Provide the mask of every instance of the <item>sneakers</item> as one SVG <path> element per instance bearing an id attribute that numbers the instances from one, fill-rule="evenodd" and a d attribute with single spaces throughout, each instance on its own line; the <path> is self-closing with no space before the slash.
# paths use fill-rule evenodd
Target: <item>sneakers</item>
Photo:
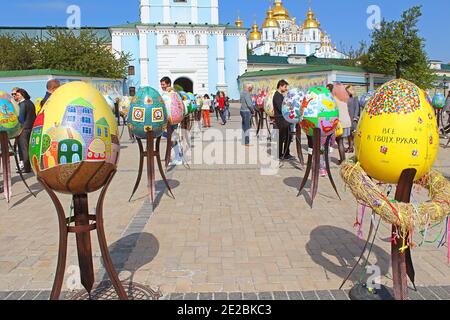
<path id="1" fill-rule="evenodd" d="M 319 173 L 321 177 L 325 177 L 327 175 L 327 171 L 325 169 L 321 168 L 320 169 Z"/>
<path id="2" fill-rule="evenodd" d="M 290 161 L 292 160 L 295 160 L 295 157 L 291 155 L 287 155 L 282 159 Z"/>
<path id="3" fill-rule="evenodd" d="M 174 160 L 170 162 L 169 165 L 171 166 L 175 166 L 182 165 L 183 163 L 183 161 L 181 160 Z"/>

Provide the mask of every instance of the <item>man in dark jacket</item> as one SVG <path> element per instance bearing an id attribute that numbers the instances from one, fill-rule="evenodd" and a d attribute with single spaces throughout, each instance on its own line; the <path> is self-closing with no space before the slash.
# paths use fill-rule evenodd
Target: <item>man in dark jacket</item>
<path id="1" fill-rule="evenodd" d="M 18 141 L 22 156 L 24 165 L 22 173 L 31 173 L 31 166 L 29 156 L 29 142 L 33 125 L 36 118 L 35 107 L 33 103 L 30 99 L 29 94 L 23 89 L 18 89 L 16 93 L 19 103 L 19 121 L 22 126 L 22 132 L 19 137 Z"/>
<path id="2" fill-rule="evenodd" d="M 295 158 L 290 154 L 290 145 L 291 141 L 290 136 L 290 125 L 284 118 L 282 114 L 282 107 L 284 99 L 284 96 L 288 89 L 289 84 L 284 80 L 280 80 L 277 85 L 277 90 L 274 95 L 273 99 L 273 103 L 275 116 L 275 123 L 276 127 L 279 131 L 279 160 L 291 160 Z"/>
<path id="3" fill-rule="evenodd" d="M 47 87 L 46 85 L 47 90 L 46 94 L 44 98 L 41 102 L 40 108 L 41 107 L 42 107 L 50 97 L 56 89 L 60 87 L 60 81 L 56 79 L 52 79 L 47 82 Z"/>

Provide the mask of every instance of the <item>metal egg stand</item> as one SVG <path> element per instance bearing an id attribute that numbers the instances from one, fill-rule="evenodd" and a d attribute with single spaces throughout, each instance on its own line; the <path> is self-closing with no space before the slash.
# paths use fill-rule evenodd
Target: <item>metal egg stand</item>
<path id="1" fill-rule="evenodd" d="M 17 167 L 19 175 L 22 181 L 30 193 L 35 197 L 36 196 L 27 183 L 20 168 L 15 146 L 12 145 L 8 136 L 7 133 L 2 131 L 0 134 L 0 161 L 2 169 L 3 177 L 3 190 L 5 198 L 8 203 L 11 201 L 12 193 L 11 176 L 10 157 L 13 156 Z"/>

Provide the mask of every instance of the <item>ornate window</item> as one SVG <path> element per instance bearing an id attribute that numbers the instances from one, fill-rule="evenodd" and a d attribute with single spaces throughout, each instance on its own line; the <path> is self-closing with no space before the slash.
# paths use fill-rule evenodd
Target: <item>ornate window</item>
<path id="1" fill-rule="evenodd" d="M 196 45 L 200 45 L 201 43 L 201 39 L 200 35 L 196 34 L 198 35 L 195 35 L 195 43 Z"/>
<path id="2" fill-rule="evenodd" d="M 169 37 L 167 34 L 163 36 L 163 45 L 167 46 L 168 44 L 169 46 Z"/>
<path id="3" fill-rule="evenodd" d="M 178 38 L 178 45 L 186 45 L 186 34 L 184 33 L 179 33 Z"/>

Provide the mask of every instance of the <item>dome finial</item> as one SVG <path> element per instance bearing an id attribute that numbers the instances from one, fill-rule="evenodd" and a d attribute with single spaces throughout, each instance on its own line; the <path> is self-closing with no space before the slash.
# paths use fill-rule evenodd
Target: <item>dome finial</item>
<path id="1" fill-rule="evenodd" d="M 237 18 L 235 22 L 236 27 L 241 28 L 243 27 L 243 22 L 240 18 L 240 12 L 238 9 L 237 14 Z"/>

